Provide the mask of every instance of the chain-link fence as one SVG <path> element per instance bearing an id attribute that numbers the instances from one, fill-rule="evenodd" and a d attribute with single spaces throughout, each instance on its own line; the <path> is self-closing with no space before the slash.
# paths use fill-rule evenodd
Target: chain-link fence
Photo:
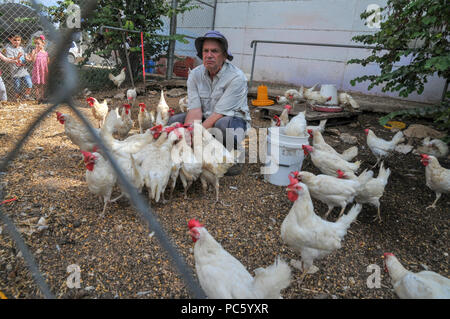
<path id="1" fill-rule="evenodd" d="M 208 31 L 214 29 L 215 13 L 217 0 L 207 0 L 203 1 L 193 1 L 191 4 L 197 6 L 197 8 L 186 12 L 177 16 L 177 24 L 176 33 L 189 36 L 188 40 L 188 44 L 178 42 L 176 43 L 175 54 L 182 56 L 186 56 L 195 57 L 197 54 L 194 43 L 195 38 L 202 36 Z"/>
<path id="2" fill-rule="evenodd" d="M 0 32 L 1 46 L 0 50 L 3 56 L 15 60 L 12 61 L 2 58 L 0 64 L 1 75 L 3 86 L 0 82 L 0 100 L 5 101 L 9 100 L 11 101 L 37 99 L 37 92 L 34 86 L 42 84 L 39 74 L 33 71 L 36 61 L 39 65 L 40 58 L 36 60 L 32 53 L 35 48 L 34 39 L 44 34 L 37 14 L 32 8 L 18 3 L 13 3 L 2 1 L 0 3 Z"/>
<path id="3" fill-rule="evenodd" d="M 0 184 L 7 173 L 9 165 L 23 148 L 27 140 L 46 117 L 62 104 L 67 105 L 81 121 L 88 130 L 116 173 L 119 183 L 126 188 L 132 205 L 140 215 L 154 234 L 177 270 L 185 281 L 186 285 L 193 297 L 199 298 L 205 296 L 197 281 L 193 278 L 192 271 L 181 256 L 154 215 L 150 204 L 139 195 L 137 190 L 130 182 L 119 167 L 115 159 L 103 142 L 101 137 L 82 113 L 72 98 L 77 92 L 79 88 L 79 74 L 74 66 L 68 62 L 68 49 L 73 39 L 74 28 L 63 31 L 57 31 L 53 25 L 41 15 L 35 15 L 38 19 L 34 20 L 37 26 L 28 28 L 20 28 L 14 24 L 19 18 L 13 18 L 14 23 L 10 24 L 1 23 L 5 26 L 10 26 L 9 31 L 21 33 L 21 37 L 28 42 L 32 37 L 33 33 L 40 29 L 48 36 L 48 40 L 54 42 L 52 60 L 49 66 L 49 76 L 48 91 L 50 104 L 30 125 L 14 146 L 0 161 Z M 4 213 L 2 206 L 7 189 L 0 187 L 0 219 L 5 226 L 5 230 L 11 237 L 22 254 L 36 283 L 45 298 L 54 298 L 54 294 L 41 273 L 38 265 L 16 227 L 13 221 L 14 217 Z M 81 11 L 81 18 L 85 17 L 96 8 L 96 0 L 86 1 Z M 9 5 L 5 8 L 23 8 L 13 10 L 29 10 L 29 12 L 39 12 L 39 8 L 33 0 L 33 9 Z M 53 72 L 60 72 L 63 76 L 63 80 L 59 77 L 52 77 Z M 17 31 L 12 29 L 18 27 Z"/>

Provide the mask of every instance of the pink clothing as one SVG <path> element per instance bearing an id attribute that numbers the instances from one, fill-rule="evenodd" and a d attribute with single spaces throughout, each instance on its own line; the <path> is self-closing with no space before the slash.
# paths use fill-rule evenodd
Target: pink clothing
<path id="1" fill-rule="evenodd" d="M 48 72 L 48 53 L 44 51 L 41 51 L 37 52 L 32 72 L 32 83 L 35 84 L 46 84 L 47 80 Z"/>

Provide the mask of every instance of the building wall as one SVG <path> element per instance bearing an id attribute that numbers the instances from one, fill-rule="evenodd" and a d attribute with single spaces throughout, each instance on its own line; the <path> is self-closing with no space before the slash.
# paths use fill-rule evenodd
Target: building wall
<path id="1" fill-rule="evenodd" d="M 264 40 L 363 45 L 350 40 L 357 34 L 373 32 L 377 29 L 370 29 L 359 16 L 371 4 L 385 5 L 386 1 L 380 0 L 299 0 L 295 1 L 283 0 L 218 0 L 215 21 L 215 29 L 220 31 L 228 38 L 230 50 L 234 56 L 233 63 L 247 73 L 251 72 L 253 48 L 249 47 L 253 40 Z M 374 64 L 363 67 L 357 64 L 345 64 L 349 59 L 367 56 L 370 50 L 362 49 L 338 48 L 258 43 L 257 47 L 253 79 L 257 81 L 268 81 L 308 87 L 316 83 L 325 84 L 335 84 L 338 90 L 352 91 L 385 96 L 398 97 L 398 93 L 383 93 L 380 86 L 367 91 L 369 82 L 361 83 L 351 86 L 350 80 L 361 75 L 379 73 L 379 68 Z M 430 78 L 422 95 L 411 94 L 407 100 L 426 102 L 439 101 L 446 81 L 436 76 Z M 404 58 L 399 64 L 408 63 L 410 58 Z"/>

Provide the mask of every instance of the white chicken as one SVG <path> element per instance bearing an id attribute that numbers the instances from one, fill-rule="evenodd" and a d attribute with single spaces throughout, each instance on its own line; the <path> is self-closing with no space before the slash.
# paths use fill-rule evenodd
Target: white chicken
<path id="1" fill-rule="evenodd" d="M 311 130 L 316 131 L 316 130 L 322 133 L 325 131 L 325 126 L 328 120 L 329 119 L 322 119 L 324 120 L 320 120 L 319 125 L 317 126 L 308 125 L 307 127 L 307 131 Z"/>
<path id="2" fill-rule="evenodd" d="M 355 221 L 361 210 L 361 205 L 357 204 L 352 207 L 349 212 L 341 217 L 335 222 L 330 222 L 323 219 L 314 213 L 314 207 L 309 193 L 308 186 L 289 176 L 291 183 L 287 188 L 289 200 L 294 203 L 288 214 L 281 224 L 281 237 L 284 243 L 294 250 L 301 253 L 301 268 L 303 272 L 301 279 L 302 282 L 306 274 L 315 272 L 319 269 L 313 265 L 314 260 L 325 257 L 332 253 L 333 251 L 341 248 L 341 242 L 346 234 L 348 229 L 353 221 Z"/>
<path id="3" fill-rule="evenodd" d="M 429 206 L 425 209 L 436 207 L 436 203 L 439 199 L 443 193 L 450 193 L 450 169 L 447 169 L 441 166 L 437 158 L 431 155 L 421 154 L 421 161 L 425 168 L 426 185 L 436 194 L 436 198 L 434 202 Z"/>
<path id="4" fill-rule="evenodd" d="M 376 167 L 380 163 L 382 159 L 386 158 L 394 152 L 396 145 L 404 141 L 404 136 L 402 131 L 397 132 L 389 142 L 385 140 L 376 136 L 374 132 L 370 129 L 364 129 L 365 133 L 367 136 L 367 144 L 374 155 L 377 159 L 376 164 L 372 167 Z"/>
<path id="5" fill-rule="evenodd" d="M 309 89 L 301 87 L 302 92 L 303 90 L 303 95 L 306 100 L 311 104 L 316 104 L 316 103 L 320 104 L 324 104 L 326 102 L 331 100 L 333 98 L 330 96 L 325 96 L 321 95 L 319 91 L 314 91 L 315 87 L 319 84 L 316 84 Z"/>
<path id="6" fill-rule="evenodd" d="M 180 98 L 179 102 L 179 106 L 181 113 L 187 112 L 186 111 L 188 107 L 188 96 L 186 95 L 185 97 L 181 98 Z"/>
<path id="7" fill-rule="evenodd" d="M 342 154 L 338 153 L 333 147 L 326 143 L 320 131 L 321 130 L 308 129 L 308 131 L 309 135 L 313 138 L 312 141 L 312 146 L 317 149 L 319 149 L 326 152 L 334 154 L 338 156 L 346 161 L 351 161 L 356 157 L 358 153 L 358 149 L 357 146 L 353 146 L 344 151 Z"/>
<path id="8" fill-rule="evenodd" d="M 164 91 L 162 89 L 161 91 L 161 97 L 156 109 L 156 125 L 161 125 L 166 126 L 169 119 L 174 113 L 174 110 L 170 108 L 166 102 L 164 95 Z"/>
<path id="9" fill-rule="evenodd" d="M 279 258 L 269 267 L 255 269 L 255 276 L 253 277 L 242 263 L 224 249 L 197 220 L 192 219 L 188 222 L 189 232 L 194 242 L 194 256 L 197 275 L 201 286 L 208 298 L 213 299 L 281 299 L 281 290 L 289 286 L 291 279 L 291 270 L 289 266 L 286 262 Z"/>
<path id="10" fill-rule="evenodd" d="M 357 194 L 357 190 L 360 186 L 360 184 L 357 180 L 343 179 L 322 174 L 318 175 L 305 171 L 293 172 L 293 177 L 307 185 L 310 193 L 311 197 L 320 201 L 328 206 L 328 210 L 324 217 L 326 219 L 335 206 L 340 206 L 341 210 L 338 218 L 342 216 L 347 205 L 352 202 Z"/>
<path id="11" fill-rule="evenodd" d="M 140 132 L 142 135 L 144 131 L 152 127 L 155 121 L 155 118 L 154 111 L 149 112 L 147 111 L 145 103 L 139 103 L 140 111 L 138 115 L 138 120 Z"/>
<path id="12" fill-rule="evenodd" d="M 80 150 L 87 151 L 93 151 L 97 143 L 95 142 L 94 138 L 88 130 L 83 124 L 76 121 L 73 117 L 68 114 L 63 114 L 56 111 L 57 119 L 60 123 L 64 125 L 65 134 L 68 136 L 72 143 L 78 146 Z M 99 134 L 99 129 L 95 129 Z"/>
<path id="13" fill-rule="evenodd" d="M 273 118 L 271 126 L 274 127 L 274 126 L 281 127 L 285 127 L 289 122 L 289 113 L 292 108 L 292 106 L 288 104 L 286 105 L 285 105 L 283 110 L 279 117 L 276 114 Z"/>
<path id="14" fill-rule="evenodd" d="M 98 121 L 99 129 L 104 123 L 104 122 L 109 110 L 106 98 L 102 103 L 98 102 L 96 98 L 90 97 L 89 96 L 86 100 L 91 108 L 93 116 Z"/>
<path id="15" fill-rule="evenodd" d="M 184 188 L 184 198 L 187 199 L 187 192 L 190 187 L 195 180 L 197 180 L 202 172 L 202 161 L 196 157 L 192 148 L 192 141 L 191 132 L 194 128 L 190 125 L 186 127 L 180 127 L 179 130 L 181 134 L 181 138 L 177 144 L 173 147 L 172 152 L 172 160 L 180 166 L 179 176 Z M 176 184 L 173 181 L 172 191 Z"/>
<path id="16" fill-rule="evenodd" d="M 385 186 L 387 185 L 390 174 L 390 168 L 385 169 L 382 162 L 380 166 L 379 172 L 377 178 L 373 178 L 373 171 L 367 169 L 362 172 L 357 178 L 357 179 L 361 185 L 357 190 L 357 194 L 355 198 L 355 202 L 362 204 L 371 204 L 377 208 L 377 214 L 379 222 L 381 222 L 380 199 L 384 195 Z"/>
<path id="17" fill-rule="evenodd" d="M 354 162 L 354 163 L 346 161 L 339 156 L 335 154 L 307 145 L 302 145 L 305 156 L 310 153 L 312 162 L 321 172 L 327 175 L 338 177 L 337 171 L 340 170 L 350 177 L 354 178 L 356 177 L 355 172 L 359 169 L 361 162 L 359 161 Z"/>
<path id="18" fill-rule="evenodd" d="M 99 197 L 101 202 L 104 203 L 103 210 L 100 216 L 103 217 L 107 208 L 107 204 L 111 202 L 111 196 L 112 192 L 117 180 L 116 174 L 114 170 L 108 161 L 99 153 L 95 152 L 91 153 L 89 152 L 81 151 L 83 155 L 86 166 L 86 172 L 85 176 L 88 188 L 91 192 Z"/>
<path id="19" fill-rule="evenodd" d="M 439 139 L 432 139 L 431 141 L 430 137 L 427 137 L 422 141 L 422 145 L 418 147 L 416 151 L 417 151 L 418 154 L 426 154 L 434 156 L 437 158 L 444 158 L 448 155 L 449 151 L 448 144 L 443 141 Z"/>
<path id="20" fill-rule="evenodd" d="M 193 137 L 194 145 L 194 154 L 202 157 L 202 171 L 200 178 L 204 194 L 207 192 L 208 184 L 215 186 L 216 196 L 216 203 L 219 199 L 219 188 L 220 186 L 219 181 L 229 169 L 231 167 L 235 164 L 235 155 L 239 156 L 239 154 L 235 154 L 235 151 L 230 152 L 199 123 L 193 123 L 194 131 L 194 139 Z"/>
<path id="21" fill-rule="evenodd" d="M 285 135 L 291 136 L 302 137 L 307 136 L 307 130 L 306 132 L 307 124 L 305 116 L 306 111 L 302 112 L 299 112 L 296 116 L 292 118 L 286 126 L 284 131 Z"/>
<path id="22" fill-rule="evenodd" d="M 124 104 L 121 110 L 121 117 L 123 124 L 124 125 L 119 126 L 117 130 L 118 137 L 121 139 L 125 139 L 130 131 L 134 124 L 133 120 L 131 118 L 131 105 L 129 104 Z"/>
<path id="23" fill-rule="evenodd" d="M 111 73 L 108 74 L 109 79 L 112 81 L 117 88 L 120 88 L 121 84 L 125 81 L 126 75 L 125 70 L 126 72 L 126 68 L 124 67 L 123 67 L 120 72 L 117 76 L 115 76 Z"/>
<path id="24" fill-rule="evenodd" d="M 149 199 L 158 202 L 162 198 L 162 202 L 166 202 L 164 196 L 164 192 L 169 181 L 171 175 L 173 164 L 171 156 L 171 150 L 174 144 L 179 138 L 179 133 L 175 131 L 168 133 L 168 128 L 165 128 L 157 140 L 145 147 L 135 155 L 136 162 L 141 166 L 144 176 L 144 181 L 149 193 Z"/>
<path id="25" fill-rule="evenodd" d="M 117 152 L 117 151 L 113 153 L 113 156 L 121 170 L 125 176 L 131 184 L 133 186 L 137 189 L 140 194 L 144 185 L 143 173 L 141 169 L 137 164 L 135 159 L 132 154 Z M 120 198 L 124 196 L 130 199 L 129 191 L 118 179 L 117 183 L 121 190 L 121 195 L 110 201 L 113 202 L 117 201 Z"/>
<path id="26" fill-rule="evenodd" d="M 384 259 L 385 271 L 389 273 L 394 290 L 398 297 L 402 299 L 450 299 L 450 279 L 447 278 L 433 271 L 423 271 L 416 273 L 406 270 L 394 254 L 390 253 L 384 253 Z"/>
<path id="27" fill-rule="evenodd" d="M 289 101 L 287 97 L 283 96 L 276 96 L 276 100 L 278 104 L 285 106 L 285 105 L 289 104 Z"/>
<path id="28" fill-rule="evenodd" d="M 352 96 L 347 93 L 343 92 L 342 92 L 338 94 L 338 104 L 341 105 L 349 105 L 354 109 L 359 109 L 360 107 L 358 103 L 352 98 Z"/>
<path id="29" fill-rule="evenodd" d="M 129 137 L 124 140 L 116 140 L 113 136 L 113 131 L 119 127 L 123 125 L 123 121 L 119 115 L 117 109 L 114 109 L 109 112 L 101 131 L 101 135 L 106 145 L 114 152 L 122 152 L 130 154 L 135 154 L 147 145 L 153 142 L 155 133 L 160 133 L 162 129 L 162 126 L 154 127 L 148 130 L 142 134 L 135 134 Z"/>
<path id="30" fill-rule="evenodd" d="M 303 101 L 304 98 L 302 90 L 298 91 L 294 89 L 289 89 L 284 92 L 284 96 L 288 101 L 290 104 L 295 105 L 295 103 L 297 103 Z"/>
<path id="31" fill-rule="evenodd" d="M 132 105 L 130 106 L 134 106 L 135 100 L 136 102 L 137 94 L 136 89 L 134 88 L 132 89 L 128 89 L 126 93 L 126 95 L 128 102 Z"/>

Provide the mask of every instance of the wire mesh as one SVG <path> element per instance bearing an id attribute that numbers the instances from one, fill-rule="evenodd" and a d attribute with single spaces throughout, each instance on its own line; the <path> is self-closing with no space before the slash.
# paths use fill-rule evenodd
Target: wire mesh
<path id="1" fill-rule="evenodd" d="M 206 0 L 198 1 L 194 0 L 189 4 L 195 6 L 195 9 L 190 10 L 180 14 L 177 17 L 176 33 L 186 35 L 187 44 L 177 41 L 175 45 L 175 57 L 191 57 L 195 58 L 197 55 L 194 42 L 196 38 L 205 34 L 209 30 L 214 29 L 215 12 L 216 0 Z M 178 59 L 174 59 L 175 63 Z"/>
<path id="2" fill-rule="evenodd" d="M 54 26 L 42 15 L 37 14 L 36 24 L 48 35 L 49 41 L 54 42 L 54 59 L 50 66 L 49 86 L 48 90 L 51 106 L 44 110 L 29 127 L 13 148 L 0 162 L 0 183 L 7 170 L 8 164 L 15 159 L 27 140 L 45 117 L 55 110 L 61 104 L 67 104 L 86 127 L 102 150 L 116 173 L 119 181 L 128 191 L 132 205 L 153 232 L 177 270 L 184 280 L 189 291 L 194 298 L 201 298 L 205 297 L 204 293 L 193 276 L 192 272 L 171 242 L 168 236 L 155 217 L 151 207 L 138 193 L 137 189 L 131 184 L 119 167 L 116 161 L 103 142 L 99 135 L 74 103 L 72 96 L 77 93 L 79 76 L 74 66 L 68 62 L 68 49 L 73 38 L 74 29 L 69 29 L 64 32 L 56 30 Z M 0 204 L 0 219 L 6 226 L 6 230 L 17 245 L 35 281 L 45 298 L 54 298 L 53 294 L 47 285 L 32 254 L 21 237 L 10 217 L 5 214 Z M 81 18 L 86 17 L 96 6 L 96 0 L 86 1 L 81 12 Z M 59 77 L 52 77 L 52 72 L 62 72 L 64 80 L 54 84 L 51 79 Z M 39 12 L 38 5 L 33 1 L 32 12 Z M 4 192 L 0 187 L 0 203 L 4 198 Z M 35 31 L 31 27 L 30 32 Z"/>
<path id="3" fill-rule="evenodd" d="M 0 50 L 3 55 L 9 58 L 18 58 L 16 63 L 6 62 L 2 60 L 0 63 L 1 76 L 4 86 L 0 85 L 0 101 L 10 100 L 15 101 L 20 99 L 25 100 L 35 99 L 36 97 L 33 88 L 33 82 L 38 82 L 37 79 L 32 77 L 32 73 L 34 64 L 30 59 L 30 55 L 33 49 L 33 39 L 42 34 L 43 28 L 35 11 L 30 7 L 16 3 L 1 1 L 0 4 Z"/>

